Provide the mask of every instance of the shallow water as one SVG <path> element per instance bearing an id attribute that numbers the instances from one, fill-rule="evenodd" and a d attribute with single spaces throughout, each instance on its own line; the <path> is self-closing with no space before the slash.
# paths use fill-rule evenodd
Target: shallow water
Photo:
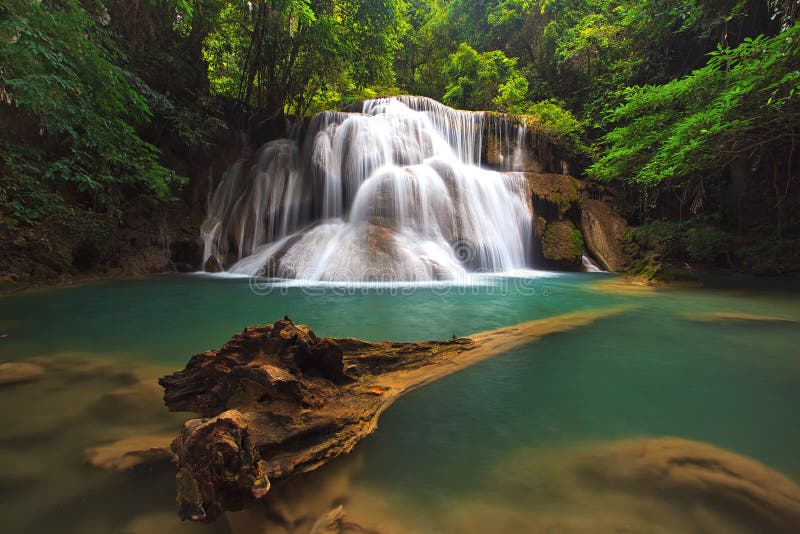
<path id="1" fill-rule="evenodd" d="M 800 401 L 800 316 L 800 290 L 781 281 L 719 280 L 718 289 L 618 292 L 598 289 L 609 275 L 571 274 L 520 279 L 490 278 L 485 285 L 405 288 L 278 288 L 256 294 L 246 280 L 171 276 L 101 283 L 14 295 L 0 301 L 0 361 L 16 361 L 42 357 L 52 371 L 44 380 L 0 388 L 1 422 L 5 430 L 0 441 L 0 513 L 12 532 L 40 532 L 57 523 L 60 532 L 215 532 L 236 531 L 245 513 L 213 526 L 179 525 L 174 515 L 171 466 L 110 474 L 83 464 L 83 449 L 130 435 L 176 430 L 186 414 L 165 414 L 151 395 L 115 404 L 106 395 L 184 365 L 191 353 L 218 346 L 246 325 L 271 322 L 286 314 L 322 335 L 401 340 L 446 338 L 573 311 L 631 304 L 632 310 L 570 332 L 554 335 L 436 382 L 403 398 L 382 416 L 379 431 L 362 442 L 355 455 L 317 477 L 347 481 L 328 502 L 320 496 L 321 512 L 333 502 L 346 501 L 346 510 L 389 531 L 481 531 L 488 516 L 498 531 L 534 531 L 547 525 L 542 517 L 575 518 L 563 528 L 581 531 L 586 510 L 636 516 L 631 528 L 681 520 L 666 503 L 596 492 L 571 475 L 580 448 L 630 438 L 676 436 L 708 443 L 752 458 L 800 481 L 800 421 L 795 413 Z M 297 519 L 295 532 L 309 529 L 308 521 Z M 789 320 L 755 321 L 757 315 Z M 671 526 L 686 531 L 690 521 Z"/>

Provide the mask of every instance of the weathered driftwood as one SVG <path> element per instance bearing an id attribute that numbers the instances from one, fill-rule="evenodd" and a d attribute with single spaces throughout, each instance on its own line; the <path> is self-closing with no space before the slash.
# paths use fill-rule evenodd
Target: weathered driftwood
<path id="1" fill-rule="evenodd" d="M 462 338 L 415 343 L 367 342 L 350 338 L 318 338 L 311 329 L 285 318 L 271 325 L 248 327 L 218 350 L 194 354 L 185 369 L 161 378 L 166 406 L 173 411 L 190 411 L 204 417 L 187 421 L 171 446 L 178 457 L 177 496 L 181 518 L 211 522 L 226 511 L 242 509 L 268 493 L 270 481 L 313 470 L 336 457 L 350 452 L 359 441 L 375 429 L 379 415 L 402 394 L 421 385 L 545 335 L 569 330 L 625 309 L 579 312 L 530 322 Z"/>

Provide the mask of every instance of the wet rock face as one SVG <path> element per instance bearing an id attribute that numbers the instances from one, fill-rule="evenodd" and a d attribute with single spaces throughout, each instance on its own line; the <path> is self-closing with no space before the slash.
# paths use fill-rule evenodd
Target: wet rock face
<path id="1" fill-rule="evenodd" d="M 627 222 L 614 212 L 608 203 L 597 200 L 584 200 L 581 218 L 581 224 L 585 238 L 587 247 L 592 254 L 603 266 L 607 271 L 618 272 L 623 270 L 631 264 L 631 258 L 623 249 L 622 242 L 628 230 Z"/>
<path id="2" fill-rule="evenodd" d="M 546 268 L 575 271 L 582 269 L 583 237 L 576 225 L 580 220 L 582 197 L 584 186 L 582 182 L 568 175 L 547 173 L 527 172 L 521 174 L 525 179 L 534 211 L 533 232 L 539 245 L 535 252 L 535 264 Z"/>
<path id="3" fill-rule="evenodd" d="M 549 220 L 562 220 L 572 218 L 579 213 L 582 201 L 581 196 L 584 184 L 569 175 L 546 173 L 528 173 L 524 174 L 533 202 L 536 214 Z"/>
<path id="4" fill-rule="evenodd" d="M 581 258 L 583 250 L 583 239 L 581 233 L 570 222 L 560 221 L 547 223 L 542 239 L 542 250 L 544 258 L 560 268 L 570 270 L 577 270 L 581 268 Z"/>

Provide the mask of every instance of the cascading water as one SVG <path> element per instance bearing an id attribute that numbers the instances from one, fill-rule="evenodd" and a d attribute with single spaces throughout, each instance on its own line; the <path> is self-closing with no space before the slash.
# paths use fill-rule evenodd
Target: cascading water
<path id="1" fill-rule="evenodd" d="M 228 170 L 213 195 L 202 229 L 205 244 L 204 265 L 213 257 L 220 264 L 232 264 L 227 271 L 237 274 L 330 281 L 413 281 L 454 279 L 468 272 L 500 272 L 527 267 L 530 254 L 532 209 L 525 179 L 514 172 L 524 157 L 524 127 L 512 125 L 506 117 L 484 113 L 457 111 L 426 98 L 405 96 L 364 101 L 360 113 L 325 112 L 294 128 L 292 138 L 268 142 L 250 159 L 241 161 Z M 480 168 L 483 152 L 490 154 L 490 163 L 508 173 Z M 489 144 L 483 147 L 485 132 Z"/>

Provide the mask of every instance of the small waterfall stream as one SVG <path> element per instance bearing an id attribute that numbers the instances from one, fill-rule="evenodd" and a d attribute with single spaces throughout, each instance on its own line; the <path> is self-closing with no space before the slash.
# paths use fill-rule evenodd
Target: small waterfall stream
<path id="1" fill-rule="evenodd" d="M 271 141 L 230 168 L 213 194 L 202 230 L 205 245 L 204 265 L 212 256 L 231 273 L 320 281 L 408 281 L 449 280 L 470 272 L 500 272 L 528 267 L 530 258 L 532 209 L 525 178 L 515 172 L 524 158 L 525 129 L 502 115 L 454 110 L 428 98 L 405 96 L 364 101 L 359 112 L 323 112 L 292 128 L 291 138 Z M 501 171 L 479 167 L 482 161 Z"/>

